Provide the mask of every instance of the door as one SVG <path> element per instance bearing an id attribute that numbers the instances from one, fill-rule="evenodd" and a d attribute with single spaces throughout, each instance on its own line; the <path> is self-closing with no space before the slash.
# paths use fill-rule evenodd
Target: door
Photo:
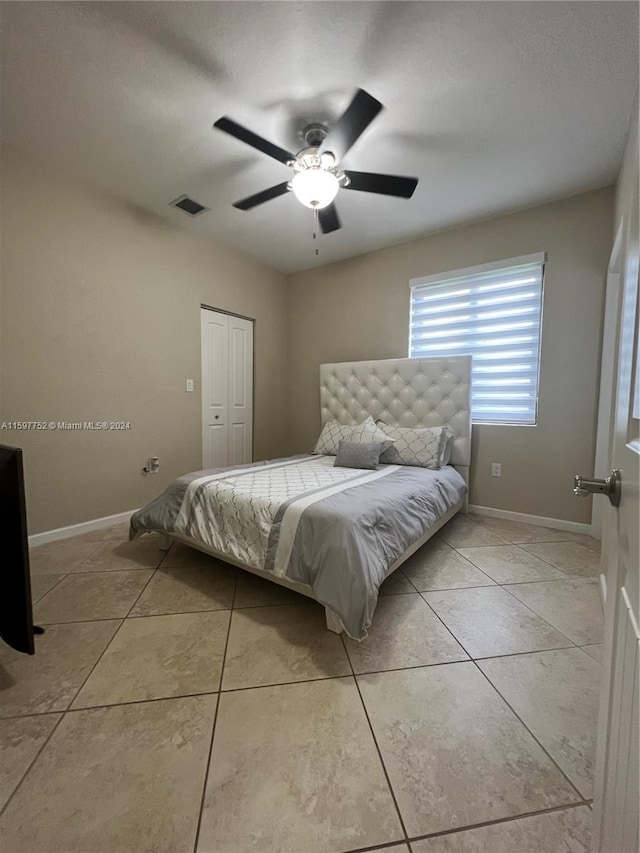
<path id="1" fill-rule="evenodd" d="M 203 469 L 252 462 L 253 406 L 253 321 L 205 308 L 201 308 L 202 386 L 202 425 Z"/>
<path id="2" fill-rule="evenodd" d="M 229 371 L 228 360 L 228 322 L 227 315 L 201 308 L 202 385 L 202 420 L 203 468 L 221 467 L 228 464 L 228 377 Z"/>
<path id="3" fill-rule="evenodd" d="M 228 445 L 229 449 L 229 465 L 235 465 L 252 461 L 252 400 L 253 396 L 252 377 L 253 355 L 253 322 L 243 318 L 229 315 L 228 320 L 229 347 L 228 352 L 229 368 L 228 409 L 229 431 Z"/>
<path id="4" fill-rule="evenodd" d="M 605 639 L 603 682 L 598 738 L 592 850 L 596 853 L 636 853 L 639 849 L 639 699 L 639 544 L 640 384 L 638 318 L 638 192 L 637 186 L 622 226 L 622 248 L 614 261 L 619 275 L 618 322 L 615 365 L 613 375 L 614 392 L 611 425 L 611 467 L 621 472 L 620 506 L 613 507 L 602 497 L 595 500 L 605 501 L 602 522 L 603 570 L 606 578 Z"/>

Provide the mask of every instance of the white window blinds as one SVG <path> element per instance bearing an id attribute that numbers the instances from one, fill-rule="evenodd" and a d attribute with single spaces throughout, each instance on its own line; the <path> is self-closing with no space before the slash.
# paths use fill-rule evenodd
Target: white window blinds
<path id="1" fill-rule="evenodd" d="M 545 255 L 541 253 L 482 266 L 412 280 L 409 346 L 409 357 L 472 356 L 472 417 L 475 422 L 536 424 L 542 300 L 542 286 Z"/>

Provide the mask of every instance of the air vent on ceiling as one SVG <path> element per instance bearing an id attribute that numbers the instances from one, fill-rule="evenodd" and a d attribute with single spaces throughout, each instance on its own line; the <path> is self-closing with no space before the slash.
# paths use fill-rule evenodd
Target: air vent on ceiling
<path id="1" fill-rule="evenodd" d="M 183 195 L 171 202 L 171 205 L 183 211 L 192 216 L 198 215 L 209 209 L 186 195 Z"/>

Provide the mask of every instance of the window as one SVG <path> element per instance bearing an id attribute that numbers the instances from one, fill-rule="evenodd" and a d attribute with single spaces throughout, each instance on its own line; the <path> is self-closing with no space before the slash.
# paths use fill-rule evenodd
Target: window
<path id="1" fill-rule="evenodd" d="M 490 264 L 412 280 L 409 345 L 409 357 L 440 357 L 472 355 L 472 418 L 474 422 L 528 424 L 536 424 L 543 278 L 545 255 L 541 253 Z"/>

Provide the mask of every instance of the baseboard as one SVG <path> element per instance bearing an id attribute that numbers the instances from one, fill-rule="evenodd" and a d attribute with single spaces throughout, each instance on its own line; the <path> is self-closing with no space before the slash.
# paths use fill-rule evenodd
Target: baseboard
<path id="1" fill-rule="evenodd" d="M 468 511 L 476 514 L 509 520 L 573 532 L 591 535 L 591 525 L 567 520 L 544 517 L 477 505 L 469 505 Z M 128 520 L 136 510 L 129 511 L 31 535 L 28 537 L 30 546 L 40 545 L 108 527 Z"/>
<path id="2" fill-rule="evenodd" d="M 59 540 L 68 538 L 93 531 L 109 527 L 116 524 L 127 521 L 136 510 L 129 511 L 88 521 L 52 530 L 30 535 L 28 539 L 30 546 L 36 546 Z"/>
<path id="3" fill-rule="evenodd" d="M 519 522 L 561 530 L 589 535 L 592 535 L 592 524 L 580 523 L 562 519 L 551 518 L 488 507 L 473 505 L 469 505 L 469 512 L 481 515 Z"/>

